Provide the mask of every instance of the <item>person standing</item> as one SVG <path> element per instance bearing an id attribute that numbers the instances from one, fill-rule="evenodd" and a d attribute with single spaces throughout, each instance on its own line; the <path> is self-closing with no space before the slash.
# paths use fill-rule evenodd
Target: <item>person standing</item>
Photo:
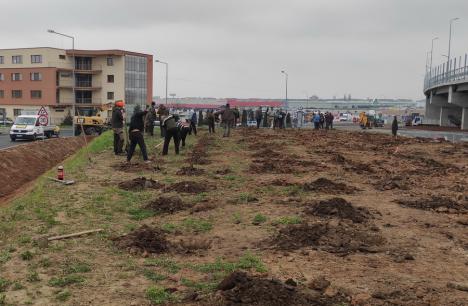
<path id="1" fill-rule="evenodd" d="M 179 148 L 180 142 L 179 131 L 177 125 L 178 118 L 177 117 L 173 115 L 169 115 L 169 116 L 165 118 L 163 122 L 163 126 L 165 127 L 165 132 L 166 130 L 165 136 L 162 155 L 168 155 L 168 150 L 171 139 L 172 137 L 174 140 L 175 150 L 175 154 L 178 155 L 179 153 Z"/>
<path id="2" fill-rule="evenodd" d="M 290 112 L 287 112 L 285 121 L 286 121 L 286 128 L 290 128 L 292 127 L 291 116 Z"/>
<path id="3" fill-rule="evenodd" d="M 394 118 L 392 124 L 392 134 L 395 138 L 397 136 L 398 126 L 397 116 L 394 116 Z"/>
<path id="4" fill-rule="evenodd" d="M 192 110 L 190 113 L 190 123 L 192 130 L 193 131 L 195 136 L 197 135 L 197 115 L 195 110 Z"/>
<path id="5" fill-rule="evenodd" d="M 329 114 L 330 122 L 330 129 L 334 129 L 333 128 L 334 115 L 330 112 Z"/>
<path id="6" fill-rule="evenodd" d="M 234 111 L 230 108 L 230 104 L 228 103 L 223 110 L 220 111 L 215 114 L 221 114 L 221 119 L 224 126 L 224 132 L 223 137 L 229 137 L 231 128 L 234 124 L 236 119 Z"/>
<path id="7" fill-rule="evenodd" d="M 213 110 L 208 110 L 206 116 L 207 121 L 209 130 L 209 134 L 211 134 L 215 133 L 215 117 L 213 113 Z"/>
<path id="8" fill-rule="evenodd" d="M 255 114 L 255 118 L 257 126 L 257 130 L 259 128 L 261 123 L 263 114 L 262 113 L 262 108 L 260 107 L 256 110 Z"/>
<path id="9" fill-rule="evenodd" d="M 149 106 L 147 115 L 146 116 L 146 122 L 145 129 L 146 127 L 146 132 L 152 136 L 154 135 L 154 122 L 156 119 L 156 112 L 155 107 L 155 103 L 154 100 L 151 104 L 151 106 Z"/>
<path id="10" fill-rule="evenodd" d="M 319 111 L 320 121 L 320 128 L 323 129 L 324 127 L 324 120 L 325 122 L 324 114 L 320 112 Z"/>
<path id="11" fill-rule="evenodd" d="M 241 122 L 241 126 L 243 127 L 247 127 L 247 123 L 248 119 L 247 117 L 248 113 L 247 115 L 247 111 L 245 108 L 243 111 L 242 109 Z"/>
<path id="12" fill-rule="evenodd" d="M 199 110 L 198 117 L 198 127 L 201 127 L 202 126 L 204 122 L 203 123 L 204 118 L 203 115 L 203 111 L 201 110 Z"/>
<path id="13" fill-rule="evenodd" d="M 317 130 L 319 129 L 320 125 L 320 117 L 319 113 L 316 113 L 313 117 L 314 129 Z"/>
<path id="14" fill-rule="evenodd" d="M 263 127 L 268 127 L 268 115 L 269 109 L 268 106 L 263 116 Z"/>
<path id="15" fill-rule="evenodd" d="M 122 101 L 116 101 L 112 113 L 111 123 L 114 135 L 114 140 L 113 144 L 114 148 L 114 155 L 118 155 L 123 153 L 124 137 L 124 130 L 123 132 L 124 124 L 124 116 L 123 112 L 124 102 Z"/>
<path id="16" fill-rule="evenodd" d="M 147 151 L 143 135 L 144 127 L 144 118 L 148 112 L 147 110 L 143 111 L 139 111 L 133 114 L 130 124 L 129 129 L 130 146 L 129 150 L 127 154 L 127 162 L 130 162 L 134 153 L 136 146 L 139 145 L 144 160 L 147 164 L 149 162 L 147 154 Z"/>
<path id="17" fill-rule="evenodd" d="M 297 124 L 298 128 L 302 128 L 304 123 L 304 112 L 301 106 L 297 112 Z"/>
<path id="18" fill-rule="evenodd" d="M 161 137 L 165 137 L 165 132 L 164 128 L 162 124 L 164 119 L 169 115 L 169 113 L 166 107 L 162 104 L 160 104 L 158 108 L 157 114 L 159 117 L 160 127 L 160 131 Z"/>

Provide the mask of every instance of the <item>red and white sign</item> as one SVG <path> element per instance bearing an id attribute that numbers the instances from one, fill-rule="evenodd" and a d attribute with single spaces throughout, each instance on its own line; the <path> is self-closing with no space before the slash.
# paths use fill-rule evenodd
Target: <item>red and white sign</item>
<path id="1" fill-rule="evenodd" d="M 43 126 L 47 126 L 49 122 L 48 115 L 48 113 L 44 106 L 42 106 L 39 110 L 37 114 L 39 116 L 38 120 L 39 124 Z"/>

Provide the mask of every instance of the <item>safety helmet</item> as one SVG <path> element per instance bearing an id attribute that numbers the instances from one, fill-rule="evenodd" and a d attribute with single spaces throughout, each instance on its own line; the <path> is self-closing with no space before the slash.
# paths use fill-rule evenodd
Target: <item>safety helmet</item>
<path id="1" fill-rule="evenodd" d="M 124 101 L 123 100 L 119 100 L 115 102 L 115 106 L 118 107 L 119 107 L 123 108 L 125 105 Z"/>

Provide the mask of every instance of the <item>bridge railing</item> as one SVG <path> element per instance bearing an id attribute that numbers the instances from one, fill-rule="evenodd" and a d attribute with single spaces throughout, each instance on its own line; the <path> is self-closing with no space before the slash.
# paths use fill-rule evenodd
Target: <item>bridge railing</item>
<path id="1" fill-rule="evenodd" d="M 466 80 L 468 81 L 468 54 L 465 54 L 464 60 L 461 56 L 458 58 L 454 58 L 447 62 L 432 68 L 426 73 L 424 84 L 424 91 L 434 87 Z"/>

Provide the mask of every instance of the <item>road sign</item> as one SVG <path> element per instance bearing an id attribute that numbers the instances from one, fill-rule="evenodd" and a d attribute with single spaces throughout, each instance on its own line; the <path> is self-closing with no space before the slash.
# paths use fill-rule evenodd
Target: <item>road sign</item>
<path id="1" fill-rule="evenodd" d="M 49 122 L 48 117 L 48 113 L 44 106 L 42 106 L 39 110 L 37 114 L 39 116 L 38 121 L 42 126 L 47 126 Z"/>

